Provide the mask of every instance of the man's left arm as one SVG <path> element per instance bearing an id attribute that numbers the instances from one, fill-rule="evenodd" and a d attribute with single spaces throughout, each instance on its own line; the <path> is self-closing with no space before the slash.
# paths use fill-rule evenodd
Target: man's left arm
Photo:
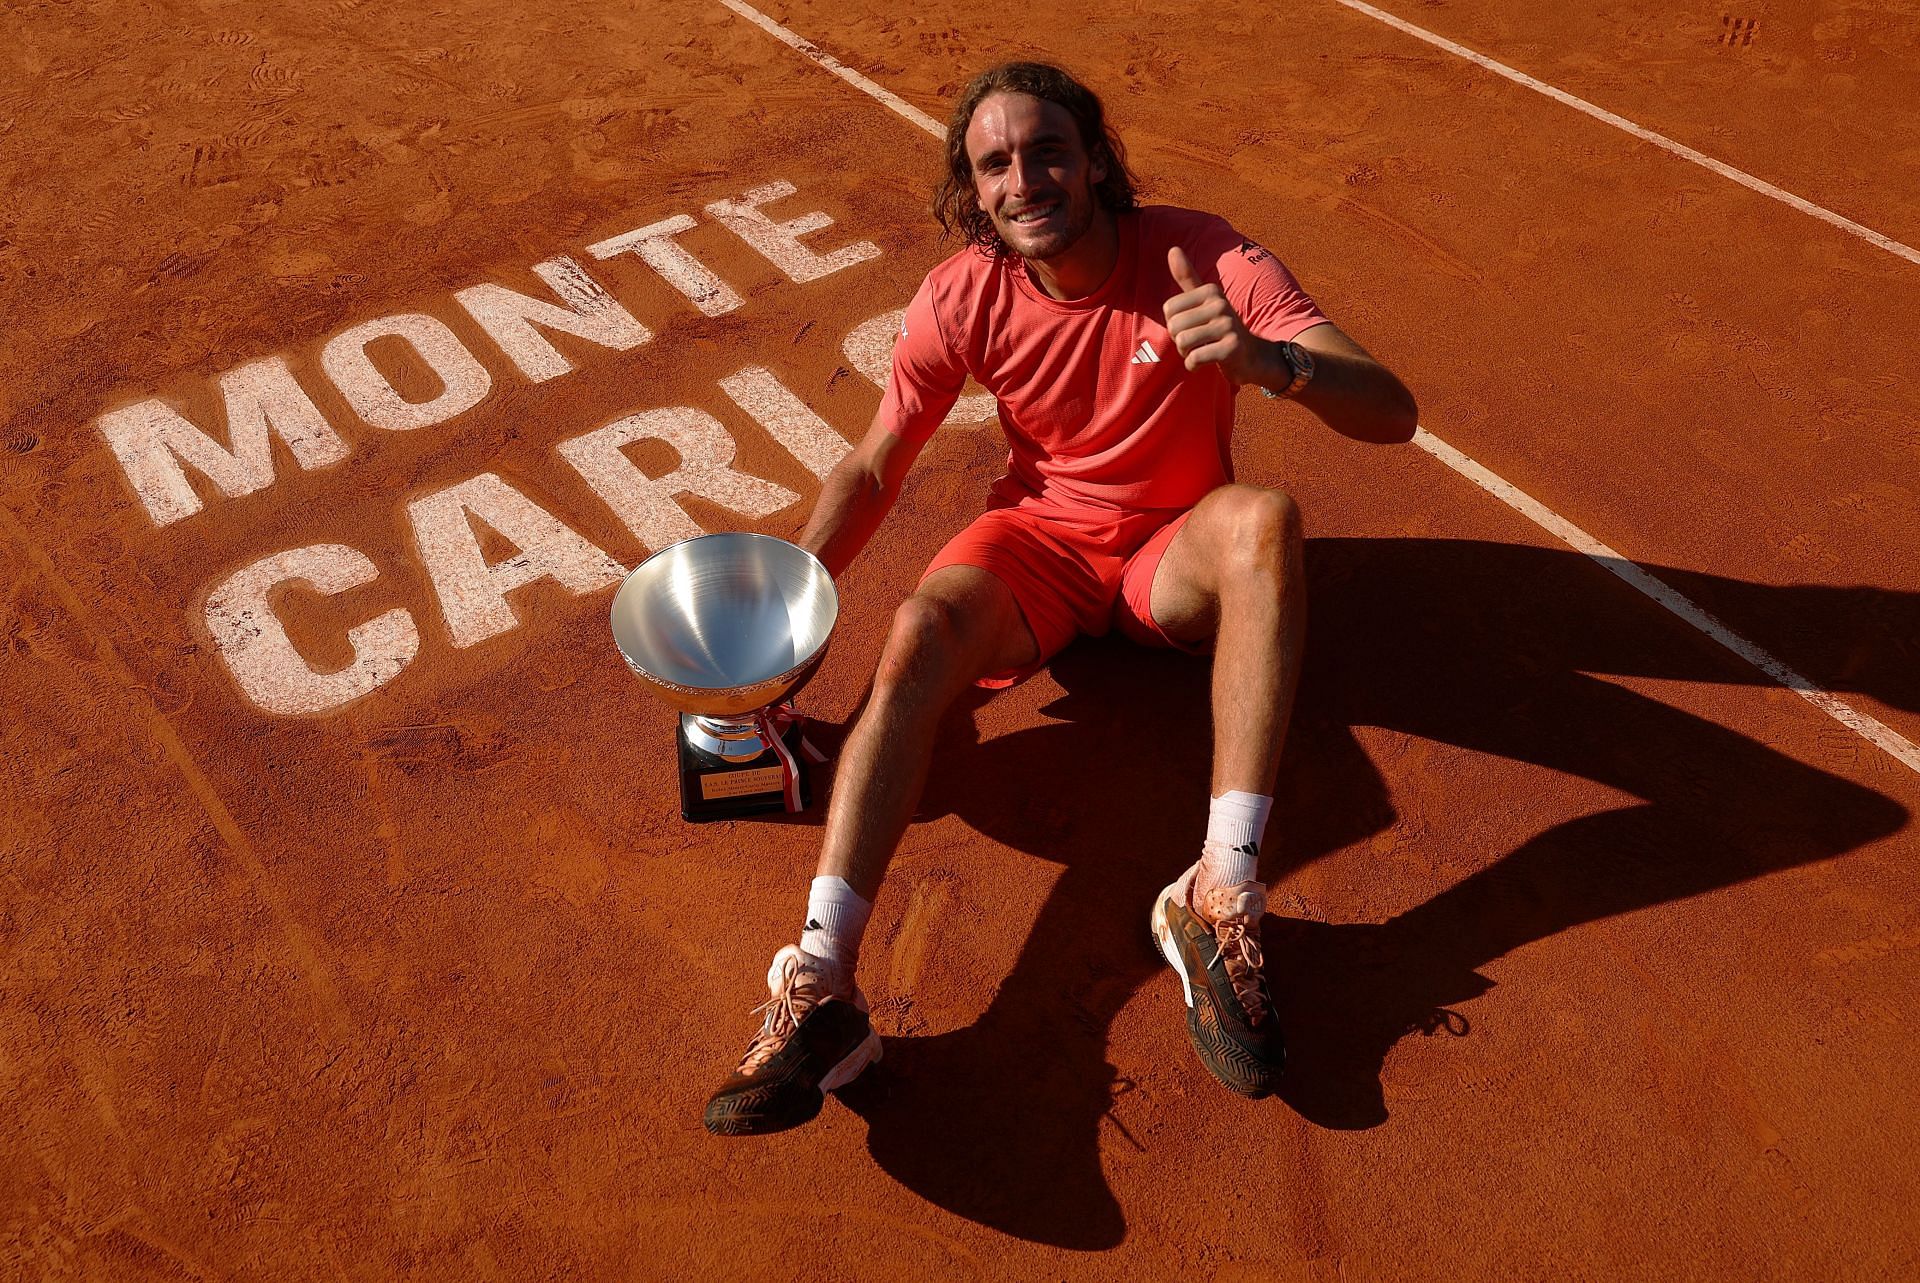
<path id="1" fill-rule="evenodd" d="M 1332 323 L 1323 321 L 1298 332 L 1288 344 L 1252 334 L 1219 285 L 1203 283 L 1178 246 L 1169 250 L 1169 266 L 1180 291 L 1165 306 L 1168 329 L 1189 370 L 1216 363 L 1233 382 L 1258 386 L 1277 395 L 1290 395 L 1341 435 L 1372 443 L 1401 443 L 1412 438 L 1418 422 L 1418 405 L 1402 381 Z"/>
<path id="2" fill-rule="evenodd" d="M 1418 424 L 1418 407 L 1411 393 L 1395 375 L 1331 322 L 1322 322 L 1301 332 L 1291 342 L 1306 351 L 1312 374 L 1292 397 L 1334 430 L 1357 440 L 1376 443 L 1400 443 L 1411 439 Z M 1243 380 L 1282 396 L 1299 375 L 1297 358 L 1285 345 L 1248 335 L 1257 352 L 1252 377 Z"/>

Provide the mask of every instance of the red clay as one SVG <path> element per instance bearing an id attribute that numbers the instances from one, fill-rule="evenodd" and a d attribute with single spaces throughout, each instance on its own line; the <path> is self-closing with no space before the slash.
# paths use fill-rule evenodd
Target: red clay
<path id="1" fill-rule="evenodd" d="M 0 1258 L 18 1278 L 1463 1277 L 1906 1278 L 1920 1271 L 1911 1064 L 1920 977 L 1909 772 L 1416 451 L 1344 443 L 1290 408 L 1247 398 L 1238 435 L 1241 479 L 1287 487 L 1310 523 L 1311 649 L 1267 867 L 1288 907 L 1266 940 L 1294 1051 L 1282 1099 L 1248 1105 L 1208 1080 L 1186 1043 L 1175 984 L 1145 942 L 1149 898 L 1198 847 L 1208 770 L 1205 662 L 1112 640 L 1076 644 L 1034 680 L 956 713 L 929 794 L 875 911 L 863 962 L 888 1058 L 804 1131 L 744 1144 L 707 1136 L 699 1105 L 746 1044 L 768 957 L 797 929 L 821 817 L 689 828 L 676 816 L 669 710 L 645 697 L 611 647 L 605 590 L 575 594 L 547 579 L 514 592 L 508 631 L 456 648 L 408 518 L 410 503 L 493 472 L 625 566 L 647 551 L 556 449 L 622 416 L 682 404 L 715 416 L 739 446 L 733 465 L 802 497 L 761 520 L 688 498 L 699 526 L 796 533 L 819 482 L 717 385 L 759 365 L 850 438 L 878 404 L 841 340 L 906 298 L 942 251 L 926 214 L 936 142 L 718 5 L 594 6 L 557 16 L 478 1 L 436 13 L 349 2 L 312 8 L 59 5 L 9 13 L 0 213 L 0 543 L 8 549 L 0 939 Z M 1165 18 L 1146 5 L 1072 3 L 1037 23 L 1029 6 L 793 6 L 771 14 L 934 115 L 972 69 L 1026 51 L 1067 59 L 1104 93 L 1155 199 L 1215 209 L 1277 250 L 1334 318 L 1408 381 L 1428 427 L 1661 576 L 1800 671 L 1911 736 L 1920 735 L 1920 585 L 1910 318 L 1920 310 L 1920 269 L 1336 5 Z M 1916 68 L 1897 23 L 1836 9 L 1755 34 L 1779 78 L 1734 77 L 1711 23 L 1650 45 L 1546 6 L 1458 6 L 1405 15 L 1912 243 L 1920 218 L 1891 123 Z M 276 445 L 272 484 L 156 526 L 94 424 L 103 412 L 162 396 L 198 425 L 220 424 L 222 373 L 281 355 L 351 452 L 311 472 Z M 272 601 L 294 647 L 323 673 L 354 658 L 346 630 L 397 607 L 416 625 L 418 654 L 373 693 L 319 716 L 274 717 L 247 701 L 205 620 L 212 586 L 269 553 L 325 543 L 357 549 L 379 575 L 337 597 L 286 587 Z M 989 423 L 944 428 L 892 519 L 842 583 L 842 630 L 804 700 L 831 747 L 856 711 L 893 605 L 981 501 L 1005 448 Z M 406 312 L 439 317 L 488 369 L 492 391 L 464 416 L 406 433 L 365 426 L 321 370 L 325 341 L 354 324 Z M 453 300 L 483 280 L 541 296 L 532 264 L 569 254 L 654 333 L 627 353 L 559 335 L 571 374 L 530 382 Z M 798 284 L 703 210 L 780 178 L 797 188 L 770 216 L 831 215 L 813 249 L 873 241 L 880 257 Z M 588 244 L 684 212 L 682 243 L 744 299 L 711 318 L 635 257 L 593 260 Z M 389 352 L 393 380 L 418 400 L 435 381 Z M 653 474 L 676 462 L 655 442 L 630 453 Z"/>

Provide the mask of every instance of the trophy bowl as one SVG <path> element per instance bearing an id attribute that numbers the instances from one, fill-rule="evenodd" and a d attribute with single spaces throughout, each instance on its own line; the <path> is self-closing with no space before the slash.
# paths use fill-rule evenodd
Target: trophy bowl
<path id="1" fill-rule="evenodd" d="M 774 809 L 799 810 L 807 804 L 806 758 L 815 755 L 804 739 L 802 723 L 782 702 L 810 675 L 824 655 L 839 614 L 837 589 L 822 562 L 797 545 L 769 536 L 731 531 L 690 538 L 656 552 L 625 577 L 612 602 L 611 623 L 615 642 L 629 668 L 668 705 L 680 711 L 682 810 L 688 820 L 728 818 Z"/>

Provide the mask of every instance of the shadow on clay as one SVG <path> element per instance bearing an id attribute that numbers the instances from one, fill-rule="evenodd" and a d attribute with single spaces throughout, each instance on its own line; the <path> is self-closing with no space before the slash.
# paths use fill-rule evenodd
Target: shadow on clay
<path id="1" fill-rule="evenodd" d="M 1349 728 L 1371 726 L 1564 771 L 1642 800 L 1539 832 L 1425 903 L 1384 923 L 1331 923 L 1270 915 L 1263 938 L 1289 1051 L 1281 1098 L 1310 1122 L 1331 1129 L 1373 1128 L 1388 1119 L 1379 1076 L 1388 1051 L 1408 1033 L 1468 1035 L 1472 1000 L 1492 986 L 1477 969 L 1515 949 L 1581 923 L 1683 898 L 1842 853 L 1903 828 L 1909 812 L 1886 796 L 1588 673 L 1755 685 L 1767 680 L 1575 553 L 1481 542 L 1407 539 L 1309 540 L 1310 638 L 1261 876 L 1285 889 L 1287 874 L 1395 824 L 1386 783 Z M 1146 931 L 1151 897 L 1190 861 L 1202 838 L 1210 759 L 1208 664 L 1110 639 L 1072 645 L 1050 668 L 1067 693 L 1042 711 L 1061 720 L 978 744 L 970 714 L 949 718 L 921 815 L 958 814 L 990 838 L 1065 866 L 1010 974 L 976 1024 L 938 1036 L 887 1039 L 885 1062 L 840 1094 L 868 1123 L 871 1154 L 896 1179 L 945 1209 L 1021 1238 L 1089 1251 L 1118 1244 L 1126 1223 L 1100 1169 L 1100 1128 L 1116 1127 L 1117 1145 L 1141 1144 L 1107 1115 L 1115 1093 L 1129 1088 L 1104 1057 L 1108 1026 L 1139 986 L 1163 970 Z M 1920 709 L 1920 596 L 1866 588 L 1773 587 L 1660 568 L 1654 573 L 1819 685 Z M 1836 756 L 1879 751 L 1834 740 Z M 1192 1059 L 1196 1091 L 1214 1086 Z"/>

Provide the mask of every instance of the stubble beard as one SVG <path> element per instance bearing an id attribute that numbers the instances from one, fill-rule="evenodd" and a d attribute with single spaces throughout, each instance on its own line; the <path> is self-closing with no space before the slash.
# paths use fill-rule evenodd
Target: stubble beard
<path id="1" fill-rule="evenodd" d="M 1046 262 L 1066 254 L 1088 233 L 1094 220 L 1094 198 L 1090 189 L 1075 195 L 1063 196 L 1068 220 L 1064 229 L 1056 236 L 1048 236 L 1030 252 L 1022 248 L 1017 240 L 1008 236 L 1009 229 L 1018 234 L 1018 225 L 1000 224 L 997 229 L 1003 244 L 1014 254 L 1026 261 Z"/>

